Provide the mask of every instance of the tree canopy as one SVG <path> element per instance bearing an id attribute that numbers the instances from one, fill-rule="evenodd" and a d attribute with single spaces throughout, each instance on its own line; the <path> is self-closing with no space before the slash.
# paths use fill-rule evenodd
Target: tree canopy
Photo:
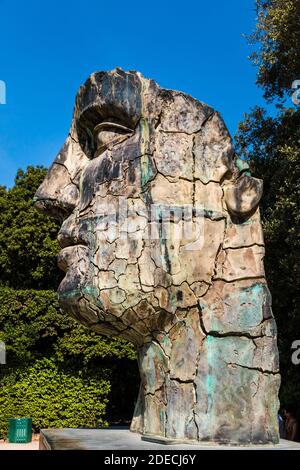
<path id="1" fill-rule="evenodd" d="M 261 208 L 266 247 L 266 256 L 265 260 L 266 272 L 273 300 L 273 308 L 278 327 L 279 346 L 282 378 L 281 399 L 283 403 L 291 402 L 300 403 L 300 367 L 293 364 L 291 360 L 292 353 L 291 347 L 294 340 L 300 339 L 300 296 L 299 292 L 300 276 L 300 144 L 300 109 L 294 106 L 291 101 L 284 105 L 283 101 L 287 96 L 293 80 L 300 79 L 300 0 L 275 0 L 265 1 L 257 0 L 258 20 L 256 30 L 250 38 L 259 42 L 257 51 L 254 58 L 258 68 L 257 82 L 263 89 L 266 100 L 274 102 L 277 106 L 277 113 L 269 114 L 266 109 L 257 107 L 245 116 L 244 121 L 240 123 L 236 139 L 237 152 L 250 162 L 254 175 L 264 180 L 264 192 Z"/>
<path id="2" fill-rule="evenodd" d="M 283 99 L 290 91 L 292 82 L 300 77 L 299 49 L 300 39 L 300 28 L 299 24 L 300 12 L 300 4 L 299 0 L 256 0 L 256 5 L 258 20 L 255 32 L 250 36 L 251 42 L 258 43 L 260 49 L 252 54 L 252 59 L 258 67 L 257 82 L 264 90 L 264 96 L 268 101 Z"/>
<path id="3" fill-rule="evenodd" d="M 5 341 L 7 356 L 7 365 L 0 365 L 0 435 L 7 436 L 7 417 L 26 414 L 32 417 L 34 428 L 57 426 L 102 426 L 109 420 L 127 420 L 131 417 L 139 383 L 134 345 L 123 340 L 105 337 L 96 334 L 74 320 L 59 308 L 56 291 L 62 275 L 57 266 L 56 258 L 59 248 L 56 238 L 59 226 L 56 221 L 38 212 L 33 205 L 33 197 L 37 188 L 45 176 L 46 170 L 41 167 L 28 167 L 26 171 L 19 170 L 13 188 L 0 187 L 0 341 Z"/>
<path id="4" fill-rule="evenodd" d="M 20 289 L 24 288 L 45 289 L 56 289 L 62 276 L 57 266 L 56 258 L 59 248 L 56 238 L 59 227 L 57 221 L 37 212 L 33 205 L 33 195 L 45 176 L 47 170 L 42 167 L 33 167 L 29 166 L 26 172 L 19 170 L 15 179 L 15 185 L 10 189 L 0 186 L 0 210 L 1 214 L 0 223 L 0 284 Z"/>

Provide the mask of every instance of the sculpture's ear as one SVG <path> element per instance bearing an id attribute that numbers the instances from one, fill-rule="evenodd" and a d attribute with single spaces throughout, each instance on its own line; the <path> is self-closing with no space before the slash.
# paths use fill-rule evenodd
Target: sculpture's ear
<path id="1" fill-rule="evenodd" d="M 242 217 L 244 217 L 251 213 L 258 205 L 262 196 L 263 190 L 263 181 L 259 179 L 243 174 L 234 182 L 224 186 L 224 196 L 227 207 L 230 214 Z"/>

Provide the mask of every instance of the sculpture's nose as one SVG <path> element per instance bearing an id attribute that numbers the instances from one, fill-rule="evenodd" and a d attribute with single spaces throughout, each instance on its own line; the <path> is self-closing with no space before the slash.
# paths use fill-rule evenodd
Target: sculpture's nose
<path id="1" fill-rule="evenodd" d="M 74 209 L 78 203 L 79 195 L 79 178 L 81 170 L 85 163 L 87 158 L 83 153 L 76 142 L 69 136 L 49 169 L 45 179 L 39 187 L 34 197 L 34 203 L 36 208 L 41 211 L 60 219 L 65 219 Z"/>
<path id="2" fill-rule="evenodd" d="M 67 170 L 64 166 L 59 164 L 54 161 L 49 170 L 44 180 L 36 192 L 34 198 L 34 205 L 39 211 L 47 213 L 57 218 L 62 219 L 66 218 L 71 213 L 75 207 L 78 199 L 78 189 L 74 183 L 73 185 Z"/>

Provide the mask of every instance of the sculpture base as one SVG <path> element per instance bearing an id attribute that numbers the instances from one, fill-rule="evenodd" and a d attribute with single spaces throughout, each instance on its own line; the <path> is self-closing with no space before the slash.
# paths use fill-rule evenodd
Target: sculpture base
<path id="1" fill-rule="evenodd" d="M 276 445 L 254 445 L 240 446 L 222 445 L 211 442 L 207 443 L 180 443 L 174 440 L 157 438 L 154 436 L 141 436 L 138 434 L 130 432 L 129 429 L 112 427 L 107 429 L 51 429 L 41 430 L 40 437 L 40 450 L 115 450 L 113 451 L 138 450 L 161 451 L 165 449 L 172 450 L 241 450 L 245 449 L 260 450 L 300 450 L 300 443 L 280 439 L 280 443 Z"/>

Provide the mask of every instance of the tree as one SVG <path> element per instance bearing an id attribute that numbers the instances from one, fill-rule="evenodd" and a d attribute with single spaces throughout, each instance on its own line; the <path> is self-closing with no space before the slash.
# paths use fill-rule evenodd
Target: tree
<path id="1" fill-rule="evenodd" d="M 19 170 L 15 179 L 15 184 L 10 190 L 0 186 L 0 209 L 1 213 L 0 224 L 0 284 L 16 288 L 56 289 L 62 276 L 57 266 L 56 259 L 59 248 L 56 238 L 59 227 L 56 221 L 39 213 L 33 206 L 33 195 L 45 176 L 47 170 L 42 167 L 33 167 L 29 166 L 26 172 Z"/>
<path id="2" fill-rule="evenodd" d="M 34 428 L 38 430 L 40 426 L 87 426 L 104 423 L 105 419 L 122 421 L 130 419 L 138 390 L 138 375 L 134 345 L 123 340 L 103 337 L 94 333 L 78 323 L 59 308 L 56 290 L 61 278 L 61 273 L 57 267 L 56 258 L 59 249 L 56 239 L 59 226 L 55 221 L 37 212 L 33 205 L 33 197 L 37 188 L 45 176 L 46 170 L 41 167 L 28 167 L 26 171 L 19 170 L 14 185 L 10 190 L 0 185 L 0 340 L 5 342 L 7 353 L 7 364 L 0 367 L 0 433 L 6 436 L 8 416 L 27 413 L 32 416 Z M 49 389 L 46 414 L 43 400 L 47 379 L 49 383 Z M 63 383 L 66 390 L 57 391 L 56 378 Z M 20 400 L 23 395 L 31 402 L 30 407 L 25 399 Z M 64 404 L 65 412 L 58 404 L 61 400 Z M 92 414 L 93 400 L 98 401 Z"/>
<path id="3" fill-rule="evenodd" d="M 256 6 L 258 17 L 256 31 L 250 36 L 251 42 L 260 43 L 260 47 L 259 51 L 252 54 L 252 59 L 258 67 L 257 82 L 264 90 L 264 97 L 269 101 L 283 99 L 290 91 L 291 85 L 294 80 L 300 78 L 299 48 L 300 40 L 300 4 L 299 0 L 256 0 Z"/>
<path id="4" fill-rule="evenodd" d="M 51 375 L 49 370 L 49 407 L 57 401 L 52 384 L 54 377 L 54 369 L 68 376 L 70 403 L 67 426 L 72 422 L 78 422 L 74 400 L 78 395 L 78 383 L 75 379 L 77 374 L 83 384 L 81 398 L 83 402 L 90 400 L 90 394 L 96 394 L 95 387 L 101 383 L 105 384 L 104 402 L 97 409 L 101 410 L 101 417 L 106 407 L 106 420 L 130 420 L 133 410 L 133 406 L 138 390 L 138 375 L 135 349 L 132 344 L 120 339 L 108 338 L 96 334 L 80 324 L 59 309 L 56 292 L 48 290 L 17 290 L 6 287 L 0 287 L 0 340 L 5 342 L 7 354 L 7 365 L 1 365 L 0 374 L 0 431 L 5 434 L 7 412 L 3 408 L 8 399 L 10 412 L 17 415 L 25 407 L 25 402 L 21 404 L 14 400 L 14 392 L 8 393 L 8 385 L 21 394 L 20 383 L 25 380 L 28 388 L 31 371 L 40 368 L 39 364 L 46 364 L 46 359 L 52 363 Z M 56 425 L 62 415 L 56 406 L 57 414 L 52 412 L 47 422 L 45 415 L 39 415 L 39 408 L 33 402 L 29 416 L 35 417 L 33 424 L 37 430 L 39 422 Z M 87 414 L 82 421 L 82 426 L 89 422 L 89 407 L 83 407 Z M 37 395 L 41 395 L 42 391 L 35 382 Z M 43 376 L 47 377 L 47 366 L 42 371 Z M 63 395 L 62 400 L 67 401 L 67 395 Z M 90 388 L 90 383 L 94 383 L 94 389 Z M 72 387 L 72 379 L 74 383 L 74 391 Z M 107 400 L 109 388 L 110 392 Z"/>
<path id="5" fill-rule="evenodd" d="M 281 399 L 283 403 L 291 402 L 300 403 L 300 368 L 291 362 L 291 345 L 295 339 L 300 339 L 300 297 L 299 293 L 300 275 L 300 148 L 300 109 L 282 105 L 294 79 L 300 78 L 300 2 L 296 0 L 273 0 L 265 1 L 257 0 L 258 20 L 256 30 L 251 38 L 259 42 L 259 49 L 253 57 L 258 67 L 257 83 L 263 88 L 266 101 L 274 101 L 277 106 L 277 115 L 271 117 L 264 109 L 256 107 L 251 113 L 245 115 L 244 121 L 240 124 L 236 139 L 236 147 L 238 152 L 249 161 L 254 175 L 264 180 L 264 193 L 261 208 L 266 247 L 265 263 L 267 276 L 273 300 L 273 308 L 279 331 L 279 346 L 282 378 Z"/>

